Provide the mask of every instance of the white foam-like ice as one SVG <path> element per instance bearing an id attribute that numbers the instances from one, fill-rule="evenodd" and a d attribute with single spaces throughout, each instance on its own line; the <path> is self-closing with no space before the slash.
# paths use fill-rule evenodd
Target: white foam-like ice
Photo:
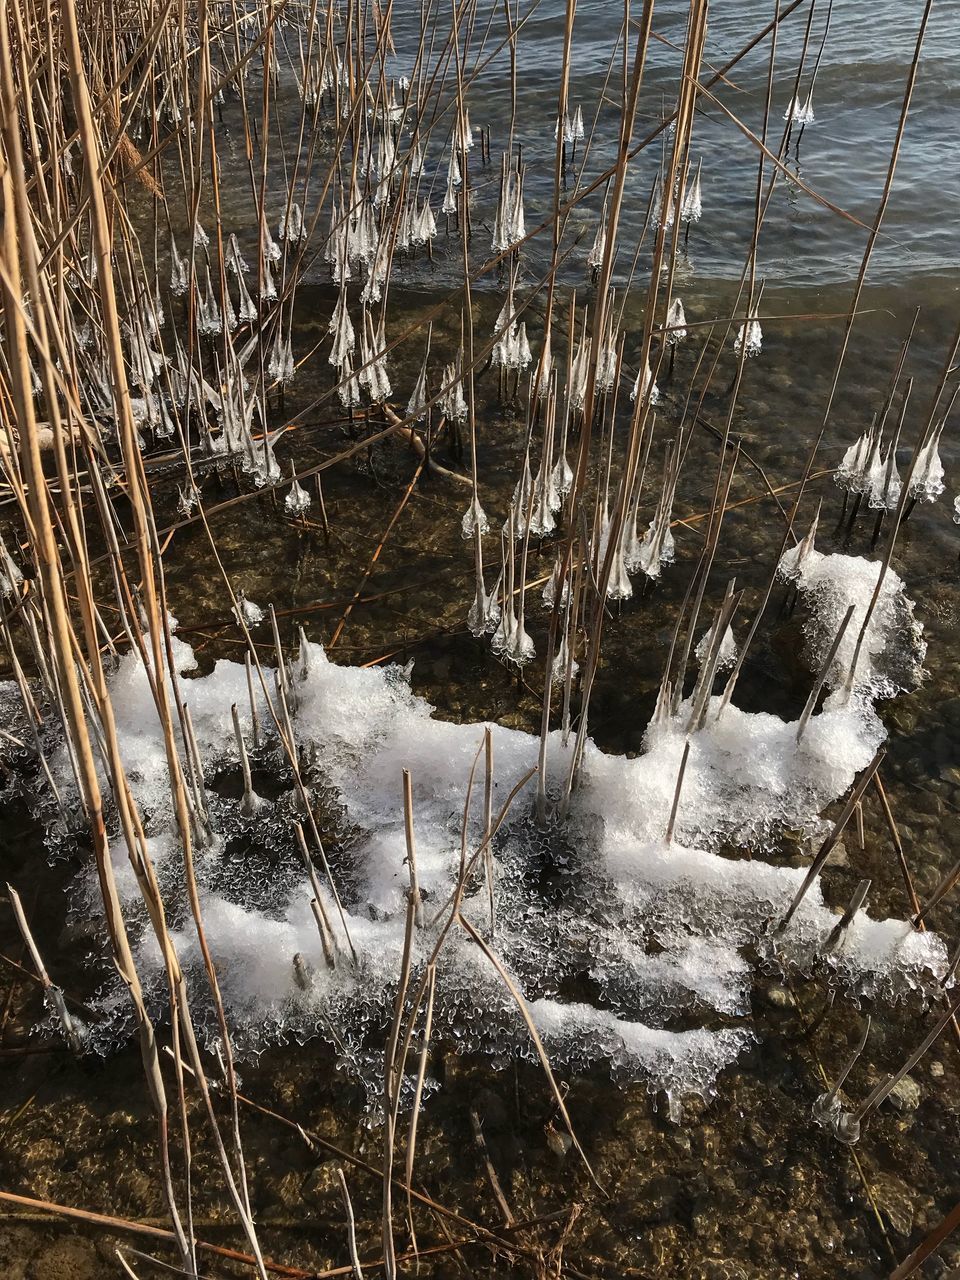
<path id="1" fill-rule="evenodd" d="M 701 728 L 689 732 L 690 704 L 650 726 L 637 759 L 609 756 L 588 742 L 567 822 L 542 833 L 531 820 L 533 782 L 527 781 L 495 842 L 492 868 L 497 925 L 490 935 L 486 884 L 476 875 L 462 907 L 523 990 L 549 1048 L 572 1066 L 604 1058 L 616 1073 L 674 1091 L 708 1091 L 749 1038 L 750 945 L 807 971 L 818 965 L 859 992 L 894 996 L 943 974 L 946 954 L 939 937 L 861 912 L 829 957 L 822 949 L 838 918 L 814 883 L 784 933 L 771 934 L 804 880 L 804 869 L 770 861 L 782 829 L 822 835 L 824 808 L 846 791 L 874 755 L 885 733 L 870 700 L 897 684 L 891 672 L 919 662 L 919 625 L 904 638 L 901 622 L 914 608 L 891 572 L 870 627 L 853 693 L 812 716 L 798 741 L 798 723 L 709 700 Z M 539 739 L 499 725 L 445 723 L 412 691 L 406 669 L 339 667 L 316 645 L 307 645 L 291 672 L 291 717 L 307 783 L 339 838 L 328 851 L 344 901 L 345 927 L 326 887 L 320 895 L 341 955 L 335 972 L 326 968 L 306 880 L 290 831 L 298 812 L 289 796 L 246 816 L 216 779 L 238 774 L 231 708 L 235 703 L 248 747 L 252 736 L 245 667 L 225 660 L 197 678 L 190 646 L 174 638 L 175 662 L 205 768 L 214 844 L 196 853 L 204 923 L 231 1023 L 241 1041 L 254 1048 L 272 1037 L 327 1032 L 347 1060 L 360 1061 L 366 1033 L 388 1021 L 401 960 L 408 883 L 401 776 L 411 776 L 417 868 L 427 925 L 416 937 L 412 964 L 419 974 L 437 937 L 431 923 L 457 883 L 468 779 L 476 768 L 466 842 L 468 857 L 482 839 L 485 732 L 493 739 L 492 814 L 538 761 Z M 159 721 L 140 658 L 123 657 L 110 682 L 122 752 L 170 910 L 173 940 L 203 1005 L 196 929 L 183 903 L 178 846 Z M 437 1025 L 467 1049 L 530 1050 L 529 1037 L 513 1001 L 487 959 L 461 928 L 453 926 L 438 966 Z M 814 658 L 851 602 L 863 614 L 879 566 L 809 550 L 797 568 Z M 117 846 L 118 889 L 134 923 L 137 959 L 149 988 L 162 992 L 162 960 L 137 903 L 138 886 Z M 569 748 L 555 732 L 547 740 L 548 793 L 558 794 L 569 765 Z M 671 1023 L 690 1014 L 737 1023 L 680 1032 Z M 261 748 L 260 761 L 291 786 L 289 770 L 274 746 Z M 665 836 L 685 746 L 689 750 L 672 839 Z M 598 1006 L 561 997 L 588 978 L 600 995 Z M 119 1017 L 124 1006 L 110 990 L 103 1007 Z M 258 693 L 260 725 L 272 723 L 266 699 Z M 72 786 L 62 749 L 57 781 Z M 841 647 L 835 686 L 853 652 Z M 731 846 L 754 856 L 730 857 Z"/>
<path id="2" fill-rule="evenodd" d="M 860 633 L 881 573 L 881 562 L 840 554 L 824 555 L 811 546 L 798 565 L 796 582 L 810 614 L 805 633 L 810 664 L 816 671 L 826 659 L 849 605 L 855 606 L 827 678 L 830 687 L 843 686 L 852 667 Z M 915 687 L 920 679 L 927 645 L 922 637 L 923 628 L 914 615 L 914 602 L 908 598 L 901 577 L 891 568 L 887 570 L 858 655 L 853 687 L 873 698 L 886 698 Z"/>

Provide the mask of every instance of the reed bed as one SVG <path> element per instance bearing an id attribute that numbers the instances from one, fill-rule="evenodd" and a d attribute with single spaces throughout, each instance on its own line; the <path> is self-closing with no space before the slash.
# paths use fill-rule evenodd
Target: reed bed
<path id="1" fill-rule="evenodd" d="M 713 1097 L 750 1041 L 741 989 L 749 972 L 837 997 L 911 1005 L 910 1043 L 881 1049 L 884 1073 L 868 1087 L 869 1019 L 829 1072 L 813 1051 L 824 1088 L 805 1102 L 838 1160 L 942 1036 L 959 1041 L 954 911 L 958 866 L 920 898 L 883 776 L 885 730 L 874 708 L 920 682 L 926 643 L 895 565 L 916 509 L 945 491 L 940 444 L 954 420 L 960 331 L 943 335 L 934 376 L 911 373 L 917 317 L 901 339 L 887 386 L 861 436 L 835 461 L 825 448 L 863 319 L 868 273 L 882 239 L 933 5 L 919 5 L 886 175 L 869 217 L 840 208 L 803 176 L 800 146 L 815 145 L 814 89 L 833 21 L 819 0 L 779 2 L 720 67 L 709 52 L 710 4 L 688 3 L 669 98 L 652 108 L 651 61 L 661 39 L 653 0 L 625 9 L 594 104 L 578 98 L 576 0 L 559 13 L 556 97 L 544 106 L 543 145 L 531 149 L 519 114 L 526 57 L 546 4 L 0 0 L 0 624 L 4 636 L 2 767 L 8 800 L 28 803 L 49 848 L 91 870 L 80 908 L 94 917 L 108 981 L 80 1008 L 31 926 L 25 883 L 9 885 L 10 916 L 23 940 L 22 981 L 35 974 L 48 1009 L 44 1032 L 81 1060 L 136 1042 L 153 1129 L 149 1174 L 167 1213 L 163 1226 L 7 1189 L 0 1200 L 131 1238 L 116 1250 L 115 1273 L 247 1275 L 652 1274 L 594 1253 L 584 1223 L 613 1193 L 608 1163 L 584 1135 L 569 1090 L 598 1059 L 683 1117 L 685 1096 Z M 363 667 L 335 667 L 359 616 L 390 593 L 374 589 L 418 498 L 459 529 L 460 559 L 438 576 L 478 660 L 506 674 L 526 730 L 433 718 L 379 658 Z M 521 1203 L 485 1138 L 486 1114 L 470 1107 L 474 1156 L 495 1216 L 428 1193 L 419 1172 L 438 1060 L 491 1051 L 536 1065 L 546 1143 L 578 1191 L 562 1211 Z M 771 310 L 763 254 L 769 213 L 785 189 L 862 233 L 862 254 L 844 311 L 784 317 Z M 838 334 L 824 393 L 796 475 L 769 475 L 744 432 L 755 369 L 781 321 Z M 245 1134 L 253 1117 L 295 1137 L 312 1158 L 331 1160 L 338 1259 L 323 1269 L 271 1256 Z M 244 1056 L 320 1034 L 350 1070 L 371 1118 L 367 1155 L 323 1138 L 295 1107 L 267 1105 L 242 1091 Z M 691 254 L 710 214 L 710 174 L 699 151 L 704 117 L 747 140 L 752 161 L 746 255 L 730 265 L 734 288 L 715 315 L 698 303 Z M 598 752 L 598 703 L 632 605 L 655 614 L 660 643 L 651 714 L 637 761 Z M 795 717 L 747 712 L 738 703 L 778 612 L 806 616 L 807 682 Z M 834 910 L 821 896 L 825 867 L 873 823 L 891 843 L 889 877 L 907 919 L 873 919 L 868 877 Z M 191 676 L 200 627 L 178 627 L 190 565 L 178 557 L 186 537 L 214 574 L 216 653 L 240 659 Z M 248 598 L 241 555 L 256 556 L 258 521 L 284 524 L 306 549 L 257 579 L 273 598 Z M 351 532 L 327 509 L 331 485 L 369 484 L 357 502 L 377 512 L 368 550 L 339 569 Z M 746 584 L 725 563 L 738 516 L 764 524 L 766 561 Z M 308 555 L 329 558 L 335 599 L 285 610 Z M 283 868 L 246 915 L 240 862 L 259 848 Z M 689 982 L 675 1033 L 636 1012 Z M 668 604 L 658 592 L 676 570 L 677 539 L 697 533 L 689 579 Z M 247 939 L 276 989 L 245 987 L 247 928 L 291 927 Z M 895 1276 L 915 1275 L 957 1219 L 949 1212 Z M 744 104 L 736 91 L 738 68 L 762 58 L 762 100 Z M 841 540 L 822 527 L 843 490 L 839 532 L 877 559 L 820 549 Z M 389 449 L 404 472 L 381 512 L 376 468 Z M 668 971 L 676 929 L 684 958 L 707 946 L 693 979 Z M 214 1196 L 230 1244 L 214 1242 L 197 1217 Z M 485 122 L 489 77 L 496 72 L 503 131 Z M 418 547 L 422 566 L 403 590 L 426 591 L 432 547 Z M 787 865 L 783 842 L 806 840 L 799 864 Z M 783 33 L 801 31 L 798 57 L 781 53 Z M 683 492 L 697 492 L 697 509 L 681 513 Z"/>

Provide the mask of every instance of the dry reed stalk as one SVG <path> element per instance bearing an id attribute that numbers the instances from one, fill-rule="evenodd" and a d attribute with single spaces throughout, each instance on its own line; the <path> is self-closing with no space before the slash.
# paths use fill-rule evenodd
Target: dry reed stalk
<path id="1" fill-rule="evenodd" d="M 823 842 L 793 900 L 776 927 L 775 932 L 778 936 L 783 933 L 793 917 L 810 887 L 815 881 L 847 825 L 864 793 L 884 758 L 885 752 L 881 749 L 874 757 L 873 761 L 861 774 L 831 832 Z"/>
<path id="2" fill-rule="evenodd" d="M 80 1053 L 82 1049 L 81 1039 L 66 1004 L 63 991 L 51 981 L 31 931 L 19 895 L 8 882 L 7 892 L 23 942 L 30 954 L 37 977 L 43 989 L 46 1000 L 56 1014 L 69 1047 L 74 1054 Z"/>
<path id="3" fill-rule="evenodd" d="M 75 646 L 66 600 L 58 549 L 55 542 L 43 474 L 30 389 L 21 294 L 19 289 L 18 224 L 23 230 L 20 244 L 29 245 L 29 216 L 22 179 L 24 171 L 21 163 L 16 183 L 5 156 L 0 156 L 5 216 L 2 289 L 8 363 L 15 376 L 13 388 L 20 431 L 20 465 L 24 479 L 42 590 L 48 607 L 56 660 L 90 824 L 109 938 L 117 966 L 132 997 L 148 1087 L 157 1114 L 164 1188 L 182 1261 L 189 1267 L 193 1248 L 184 1234 L 172 1186 L 167 1138 L 167 1107 L 153 1027 L 147 1014 L 119 902 L 102 809 L 100 789 L 74 659 Z M 7 16 L 5 0 L 0 5 L 0 83 L 4 105 L 6 154 L 14 158 L 21 156 L 7 41 Z M 134 847 L 129 826 L 126 833 L 132 857 Z M 86 610 L 87 632 L 91 629 L 92 611 Z M 56 399 L 50 396 L 47 407 L 56 412 Z M 35 260 L 26 253 L 28 267 Z"/>

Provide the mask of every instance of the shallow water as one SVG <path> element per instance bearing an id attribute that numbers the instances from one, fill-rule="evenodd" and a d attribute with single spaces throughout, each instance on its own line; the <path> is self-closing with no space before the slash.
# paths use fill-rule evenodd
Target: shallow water
<path id="1" fill-rule="evenodd" d="M 854 279 L 886 177 L 924 6 L 888 0 L 835 0 L 814 88 L 815 122 L 790 141 L 785 174 L 775 190 L 759 244 L 758 275 L 772 283 L 824 287 Z M 955 52 L 956 16 L 948 6 L 932 6 L 896 178 L 869 276 L 874 283 L 901 283 L 933 275 L 956 289 L 960 257 L 955 211 L 960 195 L 960 171 L 953 148 L 960 82 Z M 697 278 L 725 278 L 740 269 L 750 244 L 757 180 L 757 146 L 730 120 L 733 115 L 755 136 L 762 133 L 771 44 L 766 39 L 742 59 L 714 92 L 723 106 L 701 99 L 691 144 L 691 167 L 702 159 L 704 215 L 691 250 Z M 552 215 L 556 104 L 562 56 L 564 4 L 556 0 L 516 7 L 522 23 L 517 43 L 516 118 L 511 140 L 526 161 L 525 192 L 528 232 Z M 582 108 L 586 137 L 570 155 L 566 199 L 593 183 L 614 162 L 623 76 L 622 8 L 605 0 L 590 0 L 577 6 L 571 57 L 570 104 Z M 464 68 L 471 125 L 491 131 L 493 168 L 486 171 L 471 153 L 478 219 L 489 235 L 498 184 L 500 151 L 510 147 L 512 83 L 502 6 L 481 8 Z M 679 0 L 667 0 L 654 8 L 654 39 L 647 59 L 634 134 L 635 145 L 659 126 L 675 101 L 688 8 Z M 711 8 L 702 83 L 770 23 L 777 11 L 771 0 L 726 1 Z M 803 48 L 808 8 L 805 3 L 781 23 L 777 43 L 767 147 L 778 153 Z M 632 163 L 626 187 L 620 271 L 627 271 L 669 137 L 664 131 Z M 449 102 L 455 74 L 449 69 L 436 77 L 446 91 L 428 140 L 421 194 L 430 193 L 435 208 L 442 201 L 453 115 Z M 411 75 L 415 69 L 420 6 L 404 2 L 393 7 L 397 57 L 388 63 L 390 76 Z M 223 183 L 231 226 L 243 239 L 242 201 L 250 195 L 243 163 L 224 166 Z M 827 6 L 821 1 L 815 10 L 800 86 L 802 98 L 809 91 L 827 19 Z M 585 232 L 584 255 L 592 242 L 603 189 L 571 211 L 572 233 Z M 549 241 L 532 243 L 523 257 L 528 274 L 539 277 L 548 259 Z M 239 162 L 237 103 L 224 105 L 224 137 Z M 280 85 L 280 111 L 295 120 L 300 97 L 289 79 Z M 441 6 L 430 24 L 439 50 L 449 30 L 449 14 Z M 271 160 L 279 213 L 285 179 L 279 153 Z M 791 173 L 846 215 L 841 217 L 788 180 Z M 315 208 L 317 184 L 307 194 L 305 214 Z M 456 280 L 439 268 L 433 278 Z M 571 266 L 568 283 L 581 269 Z"/>
<path id="2" fill-rule="evenodd" d="M 864 1011 L 839 998 L 813 1035 L 804 1032 L 823 1010 L 823 990 L 799 979 L 790 987 L 759 973 L 750 996 L 757 1045 L 722 1077 L 715 1101 L 685 1100 L 677 1124 L 645 1089 L 614 1087 L 603 1070 L 571 1076 L 568 1107 L 607 1197 L 598 1196 L 575 1161 L 550 1149 L 551 1098 L 536 1068 L 437 1054 L 432 1069 L 444 1083 L 422 1117 L 418 1176 L 438 1199 L 493 1226 L 499 1219 L 470 1126 L 471 1107 L 481 1116 L 492 1161 L 517 1219 L 583 1204 L 565 1247 L 571 1276 L 884 1277 L 957 1199 L 960 1092 L 957 1045 L 946 1036 L 916 1071 L 917 1109 L 882 1108 L 852 1153 L 811 1123 L 810 1106 L 856 1040 Z M 412 684 L 447 717 L 539 728 L 540 667 L 527 668 L 521 681 L 466 631 L 473 558 L 459 531 L 465 492 L 430 477 L 418 484 L 371 572 L 370 560 L 414 472 L 411 453 L 389 441 L 323 475 L 330 534 L 291 522 L 270 492 L 212 514 L 212 528 L 232 582 L 255 601 L 276 604 L 286 642 L 300 623 L 311 639 L 329 641 L 354 593 L 361 595 L 331 655 L 350 663 L 414 658 Z M 783 519 L 764 489 L 796 482 L 822 417 L 843 320 L 795 318 L 846 312 L 864 234 L 782 186 L 762 236 L 760 271 L 766 278 L 763 356 L 750 363 L 733 427 L 745 450 L 732 495 L 708 602 L 715 605 L 730 575 L 746 590 L 743 618 L 756 606 L 780 539 Z M 916 305 L 924 306 L 906 370 L 924 407 L 956 323 L 960 246 L 951 212 L 960 194 L 960 168 L 949 165 L 950 105 L 956 94 L 955 17 L 936 6 L 897 183 L 819 461 L 832 467 L 876 410 Z M 0 1115 L 0 1186 L 105 1211 L 162 1217 L 151 1119 L 135 1054 L 80 1065 L 55 1052 L 0 1058 L 5 1097 Z M 959 531 L 949 517 L 960 457 L 949 429 L 943 447 L 949 489 L 940 503 L 913 513 L 894 556 L 930 642 L 925 683 L 883 709 L 890 734 L 883 774 L 921 901 L 960 855 Z M 870 7 L 838 0 L 816 86 L 817 121 L 800 144 L 802 179 L 868 222 L 882 184 L 918 13 L 893 4 Z M 610 617 L 591 715 L 591 734 L 605 751 L 636 753 L 652 709 L 670 630 L 698 554 L 719 455 L 707 426 L 694 435 L 695 462 L 682 473 L 676 506 L 677 565 Z M 253 1113 L 243 1122 L 254 1198 L 267 1252 L 308 1268 L 345 1262 L 341 1205 L 332 1167 L 274 1121 Z M 694 152 L 704 154 L 705 216 L 691 236 L 692 273 L 682 291 L 691 320 L 728 316 L 748 239 L 757 161 L 744 138 L 709 114 L 699 122 Z M 378 1164 L 378 1136 L 362 1127 L 360 1093 L 335 1070 L 329 1049 L 315 1042 L 271 1050 L 242 1068 L 245 1093 Z M 204 664 L 243 653 L 201 525 L 178 529 L 166 555 L 169 604 Z M 527 226 L 549 206 L 548 160 L 539 181 L 533 155 L 551 155 L 560 7 L 545 0 L 528 24 L 515 137 L 531 159 Z M 796 715 L 811 679 L 798 659 L 800 617 L 785 615 L 779 589 L 737 692 L 741 705 Z M 823 876 L 827 900 L 841 907 L 861 877 L 872 877 L 871 914 L 906 914 L 904 886 L 878 805 L 869 803 L 862 847 L 851 830 Z M 332 422 L 326 353 L 304 364 L 277 420 L 298 421 L 277 449 L 283 463 L 307 469 L 351 444 L 349 424 Z M 0 1218 L 0 1252 L 11 1276 L 104 1275 L 116 1266 L 102 1242 Z M 478 381 L 480 494 L 493 522 L 503 518 L 525 446 L 522 413 L 497 404 L 495 374 Z M 37 891 L 37 935 L 71 993 L 89 994 L 88 939 L 65 926 L 60 890 L 68 868 L 54 867 Z M 870 1046 L 848 1083 L 855 1099 L 904 1058 L 929 1024 L 918 1003 L 876 1008 Z M 620 15 L 601 2 L 579 6 L 572 98 L 594 112 Z M 458 280 L 455 241 L 410 269 L 390 316 L 398 331 L 439 303 Z M 197 1151 L 198 1235 L 236 1243 L 211 1151 Z M 772 5 L 717 6 L 707 56 L 718 63 L 770 18 Z M 335 295 L 320 271 L 298 294 L 294 348 L 305 355 L 324 331 Z M 847 541 L 836 531 L 842 499 L 827 475 L 813 485 L 824 501 L 819 546 L 867 554 L 874 517 L 862 512 Z M 471 91 L 471 115 L 505 145 L 508 80 L 501 60 Z M 757 129 L 766 73 L 763 48 L 739 66 L 723 99 Z M 35 992 L 18 980 L 9 988 L 4 1048 L 26 1045 L 41 1008 Z M 675 85 L 676 54 L 656 50 L 637 132 L 653 125 Z M 22 880 L 33 872 L 36 834 L 15 810 L 2 836 L 9 876 Z M 377 1180 L 350 1174 L 364 1257 L 377 1255 Z M 626 211 L 628 247 L 639 233 L 659 154 L 656 146 L 638 162 Z M 661 440 L 675 428 L 696 353 L 683 348 L 661 412 Z M 784 101 L 800 45 L 802 9 L 780 41 L 776 103 Z M 722 426 L 733 359 L 728 346 L 702 418 Z M 390 365 L 400 404 L 412 385 L 423 345 L 417 340 Z M 510 1264 L 475 1249 L 467 1254 L 474 1275 L 534 1274 L 529 1263 Z M 490 333 L 501 302 L 494 277 L 475 308 L 478 333 Z M 159 523 L 176 523 L 176 477 L 155 480 Z M 682 42 L 682 6 L 657 6 L 655 29 Z M 239 492 L 230 471 L 204 479 L 209 507 Z M 437 367 L 458 341 L 451 308 L 435 343 Z M 950 899 L 930 920 L 954 941 L 957 911 Z M 955 1243 L 923 1274 L 945 1277 L 960 1261 Z M 549 548 L 533 549 L 529 576 L 542 579 L 553 565 Z M 523 259 L 528 282 L 543 273 L 536 242 Z M 585 288 L 582 260 L 594 229 L 588 215 L 586 245 L 567 282 Z M 534 607 L 529 628 L 542 651 L 546 615 Z M 226 207 L 239 209 L 244 187 L 228 175 Z M 556 1226 L 529 1230 L 530 1245 L 556 1241 Z M 584 171 L 588 181 L 607 161 L 599 145 Z M 5 919 L 0 950 L 13 956 L 17 943 Z M 453 1274 L 442 1254 L 423 1274 Z M 639 333 L 639 314 L 629 303 L 627 330 Z M 407 6 L 398 8 L 396 38 L 401 46 Z M 815 50 L 826 9 L 813 23 Z"/>

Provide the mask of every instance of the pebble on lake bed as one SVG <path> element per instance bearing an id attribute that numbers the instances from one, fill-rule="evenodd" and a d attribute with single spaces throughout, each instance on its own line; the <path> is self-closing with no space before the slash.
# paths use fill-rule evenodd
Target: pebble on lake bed
<path id="1" fill-rule="evenodd" d="M 888 1098 L 890 1105 L 899 1112 L 907 1112 L 916 1110 L 920 1104 L 921 1092 L 918 1084 L 908 1074 L 892 1088 Z"/>

